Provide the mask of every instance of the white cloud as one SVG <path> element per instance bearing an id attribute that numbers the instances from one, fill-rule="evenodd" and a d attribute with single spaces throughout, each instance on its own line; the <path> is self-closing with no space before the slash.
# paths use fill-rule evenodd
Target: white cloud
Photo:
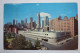
<path id="1" fill-rule="evenodd" d="M 41 18 L 41 20 L 44 20 L 44 18 Z"/>
<path id="2" fill-rule="evenodd" d="M 51 18 L 51 15 L 49 13 L 41 12 L 40 15 L 40 17 L 44 17 L 48 16 L 48 18 Z"/>
<path id="3" fill-rule="evenodd" d="M 39 6 L 39 4 L 35 4 L 38 6 Z"/>

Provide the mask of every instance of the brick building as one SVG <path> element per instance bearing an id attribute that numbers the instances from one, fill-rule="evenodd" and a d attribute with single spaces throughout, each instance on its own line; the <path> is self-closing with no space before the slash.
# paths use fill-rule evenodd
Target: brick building
<path id="1" fill-rule="evenodd" d="M 75 20 L 75 17 L 70 17 L 70 19 L 68 19 L 66 15 L 63 20 L 62 18 L 61 20 L 61 16 L 59 16 L 59 18 L 54 19 L 50 20 L 49 27 L 50 32 L 51 30 L 56 31 L 61 31 L 70 32 L 71 33 L 71 37 L 72 36 L 78 35 L 78 20 L 77 17 L 78 19 L 77 15 Z"/>
<path id="2" fill-rule="evenodd" d="M 18 34 L 18 28 L 16 26 L 10 25 L 8 26 L 6 26 L 4 27 L 6 31 L 16 33 Z"/>
<path id="3" fill-rule="evenodd" d="M 13 31 L 11 32 L 16 33 L 18 34 L 18 28 L 14 27 L 12 29 Z"/>

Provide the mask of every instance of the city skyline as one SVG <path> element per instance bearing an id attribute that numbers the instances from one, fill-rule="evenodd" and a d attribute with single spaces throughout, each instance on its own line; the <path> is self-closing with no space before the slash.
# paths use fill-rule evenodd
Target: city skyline
<path id="1" fill-rule="evenodd" d="M 50 17 L 48 18 L 50 19 L 54 19 L 59 17 L 60 15 L 62 19 L 66 16 L 67 16 L 69 20 L 70 17 L 76 17 L 76 14 L 78 14 L 77 9 L 77 4 L 75 3 L 29 3 L 25 4 L 5 4 L 4 7 L 4 24 L 8 22 L 11 22 L 12 24 L 13 19 L 17 20 L 17 22 L 21 22 L 21 20 L 25 20 L 26 17 L 28 24 L 30 21 L 30 17 L 32 17 L 34 22 L 35 20 L 37 23 L 37 18 L 38 16 L 37 17 L 38 13 L 40 13 L 40 17 L 42 21 L 45 17 L 46 16 Z M 49 5 L 50 5 L 50 6 L 49 7 Z M 27 9 L 27 7 L 28 7 L 28 8 Z M 46 8 L 46 9 L 45 10 L 45 8 Z M 36 9 L 36 10 L 35 11 L 35 9 Z M 74 12 L 75 12 L 75 13 L 74 14 Z"/>
<path id="2" fill-rule="evenodd" d="M 5 4 L 4 7 L 4 23 L 3 30 L 4 28 L 3 32 L 4 33 L 3 35 L 4 39 L 3 43 L 4 41 L 4 50 L 77 50 L 78 48 L 78 32 L 79 34 L 78 29 L 78 16 L 77 3 L 26 3 L 22 4 Z"/>

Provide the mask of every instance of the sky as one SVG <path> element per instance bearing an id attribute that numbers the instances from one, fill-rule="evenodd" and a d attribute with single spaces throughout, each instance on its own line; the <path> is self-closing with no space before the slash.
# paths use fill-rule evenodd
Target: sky
<path id="1" fill-rule="evenodd" d="M 28 24 L 30 21 L 30 17 L 32 17 L 34 22 L 35 20 L 37 23 L 37 19 L 38 15 L 37 17 L 38 13 L 40 13 L 41 20 L 44 20 L 44 17 L 47 16 L 50 18 L 48 19 L 54 19 L 59 17 L 60 15 L 62 19 L 66 16 L 67 16 L 69 20 L 70 17 L 76 17 L 76 13 L 77 15 L 78 13 L 77 3 L 20 3 L 18 4 L 4 4 L 4 24 L 6 24 L 8 22 L 13 22 L 13 19 L 17 20 L 17 22 L 21 22 L 21 20 L 25 20 L 26 17 L 27 19 Z"/>

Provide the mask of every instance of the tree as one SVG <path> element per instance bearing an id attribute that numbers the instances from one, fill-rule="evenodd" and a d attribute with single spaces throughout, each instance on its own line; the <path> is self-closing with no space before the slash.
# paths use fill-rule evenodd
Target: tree
<path id="1" fill-rule="evenodd" d="M 35 42 L 35 47 L 40 47 L 40 42 L 37 37 L 37 40 Z"/>
<path id="2" fill-rule="evenodd" d="M 7 38 L 11 38 L 11 34 L 9 33 L 6 34 Z"/>
<path id="3" fill-rule="evenodd" d="M 28 50 L 29 49 L 33 47 L 31 41 L 29 39 L 27 46 Z"/>
<path id="4" fill-rule="evenodd" d="M 12 32 L 11 37 L 15 37 L 15 33 L 13 33 Z"/>
<path id="5" fill-rule="evenodd" d="M 4 34 L 4 49 L 8 49 L 8 45 L 9 45 L 8 41 L 6 40 L 6 36 Z"/>
<path id="6" fill-rule="evenodd" d="M 17 49 L 18 50 L 27 48 L 26 47 L 28 42 L 27 42 L 25 37 L 21 35 L 17 36 L 13 41 L 12 39 L 12 45 L 13 49 Z"/>

